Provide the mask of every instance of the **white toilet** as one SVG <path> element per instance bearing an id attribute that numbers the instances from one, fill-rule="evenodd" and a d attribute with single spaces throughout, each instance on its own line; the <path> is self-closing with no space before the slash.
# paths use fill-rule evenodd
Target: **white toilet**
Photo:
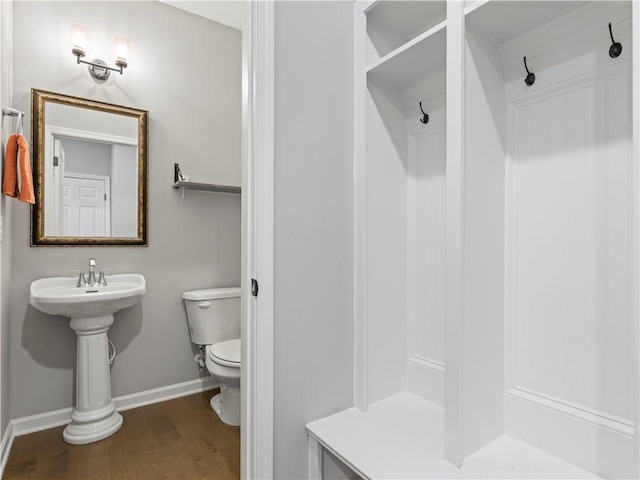
<path id="1" fill-rule="evenodd" d="M 221 393 L 212 397 L 211 406 L 221 420 L 228 425 L 240 426 L 240 409 L 241 401 L 240 392 L 241 358 L 240 323 L 240 301 L 241 291 L 240 287 L 208 289 L 183 292 L 183 298 L 185 303 L 192 342 L 205 347 L 205 363 L 208 370 L 220 385 Z"/>

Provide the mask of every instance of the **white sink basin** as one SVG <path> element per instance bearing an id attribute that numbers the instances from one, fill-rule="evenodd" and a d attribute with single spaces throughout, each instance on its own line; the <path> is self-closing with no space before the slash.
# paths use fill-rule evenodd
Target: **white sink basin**
<path id="1" fill-rule="evenodd" d="M 111 398 L 108 341 L 107 332 L 114 319 L 113 314 L 122 309 L 132 306 L 140 301 L 146 292 L 146 282 L 144 276 L 137 274 L 117 274 L 106 277 L 107 286 L 77 287 L 77 277 L 56 277 L 39 279 L 32 283 L 30 289 L 30 303 L 37 309 L 50 315 L 62 315 L 70 318 L 69 326 L 77 333 L 76 403 L 72 412 L 71 421 L 64 430 L 62 439 L 71 444 L 85 444 L 101 440 L 117 432 L 122 425 L 123 420 Z"/>
<path id="2" fill-rule="evenodd" d="M 106 278 L 108 285 L 92 287 L 77 287 L 77 277 L 55 277 L 39 279 L 33 282 L 30 289 L 30 302 L 33 307 L 47 314 L 65 316 L 71 318 L 85 318 L 113 314 L 120 310 L 134 305 L 139 302 L 146 292 L 146 282 L 144 276 L 139 274 L 113 274 Z"/>

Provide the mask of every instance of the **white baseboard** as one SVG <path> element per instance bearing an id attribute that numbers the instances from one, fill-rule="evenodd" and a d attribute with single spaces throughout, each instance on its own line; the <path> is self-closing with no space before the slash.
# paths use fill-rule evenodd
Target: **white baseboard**
<path id="1" fill-rule="evenodd" d="M 113 398 L 115 404 L 118 411 L 122 411 L 140 407 L 189 395 L 210 390 L 218 387 L 219 385 L 212 376 L 208 376 L 199 379 L 163 387 Z"/>
<path id="2" fill-rule="evenodd" d="M 213 389 L 219 387 L 212 376 L 206 377 L 181 383 L 113 398 L 117 410 L 122 411 L 164 401 Z M 7 430 L 12 429 L 11 444 L 14 437 L 48 429 L 67 424 L 71 421 L 72 407 L 10 420 Z"/>
<path id="3" fill-rule="evenodd" d="M 0 445 L 0 478 L 3 478 L 5 468 L 9 457 L 9 455 L 15 436 L 12 422 L 10 421 L 7 426 L 2 437 Z"/>
<path id="4" fill-rule="evenodd" d="M 506 434 L 575 465 L 605 478 L 633 478 L 634 454 L 633 426 L 623 420 L 590 410 L 517 387 L 509 390 L 505 395 L 505 424 Z"/>
<path id="5" fill-rule="evenodd" d="M 72 407 L 61 409 L 11 420 L 10 423 L 13 427 L 13 433 L 14 437 L 28 434 L 56 427 L 69 423 L 71 419 Z"/>
<path id="6" fill-rule="evenodd" d="M 444 364 L 421 356 L 413 356 L 407 360 L 407 387 L 410 392 L 435 403 L 439 405 L 444 405 L 444 390 L 445 368 Z"/>

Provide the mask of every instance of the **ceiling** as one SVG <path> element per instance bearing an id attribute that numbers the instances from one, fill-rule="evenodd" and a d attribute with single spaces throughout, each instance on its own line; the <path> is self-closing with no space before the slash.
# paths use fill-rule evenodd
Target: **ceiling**
<path id="1" fill-rule="evenodd" d="M 194 14 L 217 22 L 242 31 L 244 16 L 244 5 L 246 2 L 242 0 L 202 0 L 198 1 L 190 0 L 159 0 L 162 2 L 172 6 L 189 12 Z"/>

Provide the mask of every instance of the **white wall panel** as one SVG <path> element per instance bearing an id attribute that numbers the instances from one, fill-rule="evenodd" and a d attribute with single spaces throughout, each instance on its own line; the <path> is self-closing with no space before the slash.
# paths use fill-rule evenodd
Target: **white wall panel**
<path id="1" fill-rule="evenodd" d="M 445 132 L 443 127 L 430 126 L 425 128 L 423 134 L 415 139 L 414 153 L 415 197 L 416 203 L 415 218 L 409 218 L 408 222 L 415 222 L 415 258 L 408 258 L 409 268 L 413 266 L 415 271 L 414 284 L 407 286 L 415 291 L 416 312 L 408 331 L 408 356 L 419 356 L 444 363 L 445 262 L 444 257 L 445 252 L 446 178 L 445 149 Z"/>
<path id="2" fill-rule="evenodd" d="M 353 234 L 353 51 L 349 46 L 353 39 L 353 6 L 347 2 L 275 2 L 275 177 L 274 192 L 275 210 L 274 241 L 275 253 L 274 276 L 274 470 L 272 479 L 296 479 L 307 478 L 307 449 L 305 423 L 353 406 L 353 343 Z M 313 105 L 305 114 L 305 106 Z"/>
<path id="3" fill-rule="evenodd" d="M 467 32 L 465 49 L 463 147 L 464 179 L 461 193 L 464 209 L 463 250 L 463 342 L 461 355 L 463 384 L 464 452 L 467 456 L 503 434 L 504 344 L 504 259 L 505 179 L 506 123 L 505 91 L 494 49 L 484 39 Z"/>
<path id="4" fill-rule="evenodd" d="M 519 385 L 550 396 L 621 418 L 630 418 L 629 389 L 630 277 L 630 236 L 631 190 L 629 76 L 624 73 L 539 97 L 515 108 L 515 171 L 514 186 L 516 201 L 510 222 L 515 224 L 515 238 L 511 239 L 515 263 L 515 280 L 510 291 L 514 304 L 512 322 L 515 338 L 512 385 Z"/>
<path id="5" fill-rule="evenodd" d="M 410 156 L 407 191 L 407 356 L 407 390 L 442 405 L 444 392 L 444 332 L 445 310 L 445 256 L 446 184 L 445 125 L 431 122 L 410 133 L 409 140 L 409 152 Z M 408 125 L 415 125 L 416 119 L 411 119 Z"/>
<path id="6" fill-rule="evenodd" d="M 408 149 L 404 116 L 389 100 L 384 92 L 370 85 L 371 97 L 368 106 L 368 124 L 367 187 L 368 191 L 367 244 L 368 259 L 367 272 L 367 284 L 368 378 L 369 404 L 402 391 L 406 388 L 406 331 L 406 210 Z"/>

